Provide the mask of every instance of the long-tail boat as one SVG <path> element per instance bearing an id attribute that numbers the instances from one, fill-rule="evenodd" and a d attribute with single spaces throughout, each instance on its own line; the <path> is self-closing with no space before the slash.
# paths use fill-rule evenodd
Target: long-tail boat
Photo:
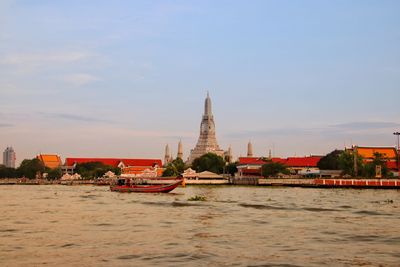
<path id="1" fill-rule="evenodd" d="M 120 179 L 116 185 L 111 185 L 110 188 L 111 191 L 128 193 L 132 192 L 143 193 L 167 193 L 173 190 L 178 186 L 184 183 L 183 179 L 180 179 L 172 183 L 166 184 L 136 184 L 130 183 L 129 179 L 126 180 Z"/>

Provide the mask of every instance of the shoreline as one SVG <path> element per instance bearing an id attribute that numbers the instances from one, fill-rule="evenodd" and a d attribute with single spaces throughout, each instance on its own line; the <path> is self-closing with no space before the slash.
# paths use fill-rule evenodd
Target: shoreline
<path id="1" fill-rule="evenodd" d="M 396 178 L 387 178 L 383 179 L 369 178 L 326 178 L 293 178 L 295 179 L 287 178 L 254 178 L 234 178 L 227 180 L 223 183 L 219 180 L 206 179 L 204 180 L 192 180 L 196 183 L 192 183 L 188 179 L 185 185 L 190 186 L 208 185 L 213 186 L 244 186 L 267 187 L 292 187 L 315 188 L 344 188 L 367 189 L 400 189 L 400 179 Z M 68 181 L 54 180 L 28 179 L 14 178 L 6 179 L 0 179 L 0 185 L 61 185 L 78 186 L 82 185 L 89 186 L 108 186 L 108 184 L 97 184 L 95 180 L 76 180 Z"/>

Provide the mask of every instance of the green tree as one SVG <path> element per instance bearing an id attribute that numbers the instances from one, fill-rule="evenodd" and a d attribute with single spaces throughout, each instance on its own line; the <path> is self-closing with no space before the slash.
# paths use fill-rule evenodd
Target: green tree
<path id="1" fill-rule="evenodd" d="M 213 153 L 207 153 L 198 158 L 195 159 L 192 163 L 192 168 L 198 172 L 209 171 L 219 174 L 223 173 L 224 168 L 225 166 L 225 162 L 223 158 Z"/>
<path id="2" fill-rule="evenodd" d="M 182 159 L 180 158 L 176 158 L 170 163 L 168 163 L 164 171 L 163 172 L 162 176 L 165 177 L 177 176 L 183 173 L 185 168 L 185 165 Z"/>
<path id="3" fill-rule="evenodd" d="M 275 176 L 280 173 L 287 174 L 291 173 L 290 172 L 284 164 L 277 162 L 269 162 L 271 163 L 267 163 L 262 166 L 262 174 L 264 177 L 268 177 Z"/>
<path id="4" fill-rule="evenodd" d="M 343 171 L 343 173 L 348 175 L 355 176 L 354 163 L 354 154 L 348 151 L 343 151 L 339 156 L 339 169 Z M 362 174 L 364 170 L 364 164 L 362 158 L 363 157 L 358 156 L 357 158 L 358 174 Z"/>
<path id="5" fill-rule="evenodd" d="M 116 172 L 116 168 L 113 167 L 109 165 L 106 165 L 101 162 L 88 162 L 86 163 L 80 163 L 76 165 L 75 172 L 79 174 L 84 178 L 90 179 L 91 178 L 99 177 L 103 176 L 106 172 L 111 171 L 117 174 Z"/>
<path id="6" fill-rule="evenodd" d="M 373 161 L 366 164 L 365 165 L 363 174 L 367 177 L 375 177 L 376 173 L 376 166 L 381 166 L 381 168 L 382 176 L 385 177 L 388 175 L 388 169 L 386 164 L 386 160 L 382 154 L 378 153 L 374 153 L 374 157 Z"/>
<path id="7" fill-rule="evenodd" d="M 237 169 L 238 162 L 233 162 L 235 163 L 230 163 L 227 165 L 226 166 L 226 172 L 230 174 L 232 176 L 234 176 L 235 173 L 238 172 L 238 167 Z"/>
<path id="8" fill-rule="evenodd" d="M 55 169 L 46 168 L 46 172 L 48 173 L 47 178 L 52 180 L 59 179 L 61 178 L 62 174 L 62 172 L 60 168 L 53 168 Z"/>
<path id="9" fill-rule="evenodd" d="M 17 171 L 19 175 L 19 176 L 23 176 L 29 178 L 29 179 L 33 179 L 35 178 L 37 174 L 41 174 L 45 171 L 45 167 L 41 161 L 39 159 L 35 158 L 30 160 L 28 159 L 23 160 L 20 166 Z"/>
<path id="10" fill-rule="evenodd" d="M 114 168 L 111 170 L 115 175 L 121 175 L 121 169 L 118 167 Z"/>
<path id="11" fill-rule="evenodd" d="M 17 170 L 14 168 L 8 168 L 3 165 L 0 164 L 0 178 L 17 178 L 18 176 Z"/>
<path id="12" fill-rule="evenodd" d="M 321 158 L 317 165 L 319 169 L 324 170 L 339 170 L 340 168 L 339 163 L 339 159 L 340 155 L 344 152 L 341 150 L 334 150 L 325 156 Z"/>
<path id="13" fill-rule="evenodd" d="M 162 174 L 163 177 L 170 177 L 179 175 L 179 173 L 177 169 L 174 164 L 170 163 L 168 163 Z"/>

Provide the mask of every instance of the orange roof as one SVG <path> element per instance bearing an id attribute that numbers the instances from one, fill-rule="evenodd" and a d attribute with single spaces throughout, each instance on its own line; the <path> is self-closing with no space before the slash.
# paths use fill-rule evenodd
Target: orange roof
<path id="1" fill-rule="evenodd" d="M 374 154 L 377 153 L 379 153 L 383 155 L 383 157 L 391 159 L 396 158 L 396 149 L 393 147 L 357 147 L 357 149 L 358 155 L 359 155 L 366 159 L 369 158 L 374 158 Z"/>
<path id="2" fill-rule="evenodd" d="M 39 154 L 38 156 L 37 154 L 37 159 L 38 159 L 43 163 L 45 167 L 51 168 L 51 169 L 60 167 L 62 163 L 60 156 L 53 154 Z"/>

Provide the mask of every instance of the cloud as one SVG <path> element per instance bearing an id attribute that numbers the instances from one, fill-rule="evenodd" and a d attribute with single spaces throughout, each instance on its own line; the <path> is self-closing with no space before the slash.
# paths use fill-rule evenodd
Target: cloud
<path id="1" fill-rule="evenodd" d="M 62 113 L 56 113 L 52 114 L 44 113 L 39 113 L 42 115 L 48 117 L 59 119 L 74 121 L 87 122 L 97 122 L 108 123 L 112 123 L 112 122 L 108 120 L 90 117 L 83 116 L 79 115 Z"/>
<path id="2" fill-rule="evenodd" d="M 0 123 L 0 128 L 13 127 L 14 125 L 13 124 L 5 123 Z"/>
<path id="3" fill-rule="evenodd" d="M 48 52 L 26 53 L 17 53 L 4 55 L 3 57 L 0 57 L 0 67 L 11 72 L 9 73 L 20 74 L 31 74 L 41 70 L 58 68 L 67 64 L 71 64 L 79 62 L 86 59 L 90 57 L 88 53 L 80 51 L 52 51 Z"/>
<path id="4" fill-rule="evenodd" d="M 281 127 L 283 128 L 267 129 L 263 130 L 263 129 L 259 130 L 249 131 L 241 131 L 233 133 L 226 134 L 223 136 L 230 138 L 252 138 L 270 136 L 284 136 L 303 135 L 307 135 L 311 133 L 318 133 L 324 130 L 321 128 L 304 128 L 298 127 L 300 128 L 290 127 Z"/>
<path id="5" fill-rule="evenodd" d="M 232 138 L 254 138 L 272 136 L 280 136 L 278 137 L 287 136 L 301 136 L 318 135 L 331 136 L 338 135 L 336 136 L 360 134 L 367 135 L 372 135 L 389 131 L 389 132 L 395 128 L 400 127 L 400 123 L 388 122 L 352 122 L 350 123 L 343 123 L 334 125 L 306 128 L 308 127 L 284 127 L 280 128 L 264 129 L 253 131 L 241 131 L 224 135 L 225 137 Z"/>
<path id="6" fill-rule="evenodd" d="M 80 52 L 63 51 L 61 52 L 34 53 L 26 53 L 10 54 L 0 58 L 0 64 L 9 65 L 22 65 L 26 64 L 35 65 L 39 65 L 51 63 L 65 63 L 79 61 L 89 56 L 86 53 Z"/>
<path id="7" fill-rule="evenodd" d="M 339 129 L 350 130 L 361 130 L 380 129 L 384 129 L 391 128 L 400 127 L 400 123 L 386 122 L 349 122 L 351 123 L 347 123 L 332 125 L 331 127 Z"/>
<path id="8" fill-rule="evenodd" d="M 78 74 L 73 74 L 64 76 L 64 79 L 66 82 L 78 87 L 83 86 L 96 81 L 100 80 L 99 78 L 93 75 L 84 73 L 76 73 Z"/>

